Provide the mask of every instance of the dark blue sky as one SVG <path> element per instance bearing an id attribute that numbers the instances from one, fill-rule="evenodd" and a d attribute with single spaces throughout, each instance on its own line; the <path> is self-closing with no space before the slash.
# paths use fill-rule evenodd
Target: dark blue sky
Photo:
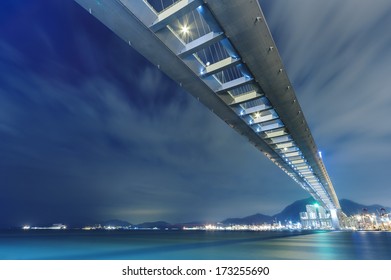
<path id="1" fill-rule="evenodd" d="M 75 223 L 116 218 L 135 222 L 161 220 L 176 222 L 196 220 L 213 221 L 256 213 L 275 214 L 290 202 L 309 196 L 244 139 L 165 76 L 73 1 L 18 1 L 1 1 L 0 13 L 0 226 L 62 222 Z M 323 152 L 325 163 L 339 197 L 352 199 L 362 203 L 391 205 L 388 170 L 391 165 L 390 127 L 391 111 L 390 76 L 391 64 L 391 36 L 387 29 L 391 24 L 391 2 L 379 0 L 359 4 L 355 1 L 328 1 L 324 3 L 309 1 L 265 1 L 261 2 L 272 33 L 318 146 Z"/>

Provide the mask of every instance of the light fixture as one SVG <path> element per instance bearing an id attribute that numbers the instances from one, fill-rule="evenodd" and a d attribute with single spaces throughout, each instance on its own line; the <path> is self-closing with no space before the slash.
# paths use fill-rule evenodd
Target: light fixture
<path id="1" fill-rule="evenodd" d="M 184 25 L 183 27 L 182 25 L 181 32 L 185 34 L 189 33 L 189 29 L 187 25 Z"/>

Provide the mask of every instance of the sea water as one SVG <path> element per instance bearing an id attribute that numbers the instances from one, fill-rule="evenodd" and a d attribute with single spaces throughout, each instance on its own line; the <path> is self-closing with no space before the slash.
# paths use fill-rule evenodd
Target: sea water
<path id="1" fill-rule="evenodd" d="M 19 230 L 15 231 L 0 231 L 0 259 L 17 260 L 21 259 L 30 260 L 101 260 L 136 260 L 154 259 L 159 260 L 226 260 L 252 260 L 263 259 L 278 260 L 282 259 L 321 260 L 343 259 L 347 260 L 366 259 L 372 260 L 391 259 L 391 232 L 349 232 L 345 231 L 323 232 L 312 232 L 308 231 L 296 232 L 262 232 L 218 231 L 162 231 L 158 230 L 105 231 L 55 230 L 32 230 L 24 231 Z"/>

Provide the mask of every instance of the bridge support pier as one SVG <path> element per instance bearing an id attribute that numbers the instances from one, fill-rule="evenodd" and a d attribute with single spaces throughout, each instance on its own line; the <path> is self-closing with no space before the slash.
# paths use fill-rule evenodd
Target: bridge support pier
<path id="1" fill-rule="evenodd" d="M 339 230 L 341 229 L 338 212 L 341 210 L 334 209 L 330 209 L 330 212 L 332 221 L 332 225 L 334 229 Z"/>

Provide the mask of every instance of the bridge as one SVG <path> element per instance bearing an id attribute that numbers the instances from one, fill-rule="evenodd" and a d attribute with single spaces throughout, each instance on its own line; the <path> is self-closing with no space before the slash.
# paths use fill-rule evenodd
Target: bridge
<path id="1" fill-rule="evenodd" d="M 338 220 L 341 208 L 333 186 L 297 99 L 284 67 L 260 6 L 257 0 L 132 0 L 74 0 L 131 46 L 238 132 L 281 169 L 331 213 L 334 227 L 339 227 Z"/>

